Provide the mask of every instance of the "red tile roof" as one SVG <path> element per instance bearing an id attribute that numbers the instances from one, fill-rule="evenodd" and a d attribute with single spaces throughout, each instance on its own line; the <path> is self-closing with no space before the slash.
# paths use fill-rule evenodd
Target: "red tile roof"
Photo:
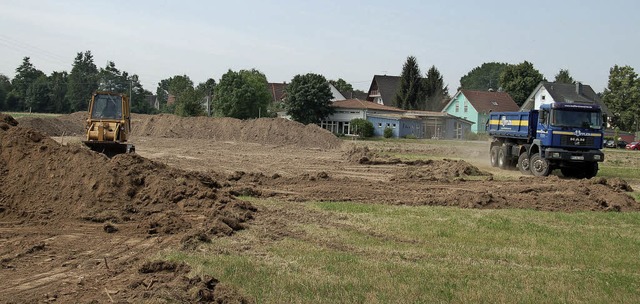
<path id="1" fill-rule="evenodd" d="M 383 111 L 402 112 L 406 111 L 398 108 L 382 105 L 369 101 L 362 100 L 358 99 L 346 99 L 348 100 L 335 101 L 331 106 L 338 108 L 360 109 L 379 110 Z"/>
<path id="2" fill-rule="evenodd" d="M 487 113 L 490 111 L 519 111 L 519 106 L 514 101 L 508 93 L 504 92 L 476 91 L 470 90 L 462 90 L 461 92 L 476 110 L 478 113 Z"/>
<path id="3" fill-rule="evenodd" d="M 268 83 L 268 88 L 272 96 L 272 101 L 276 102 L 281 101 L 282 101 L 285 95 L 285 90 L 288 84 L 284 83 Z"/>

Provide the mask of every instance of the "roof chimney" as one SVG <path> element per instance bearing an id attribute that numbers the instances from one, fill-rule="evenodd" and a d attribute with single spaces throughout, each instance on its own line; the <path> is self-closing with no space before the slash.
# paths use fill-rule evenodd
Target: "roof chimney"
<path id="1" fill-rule="evenodd" d="M 583 88 L 582 87 L 582 83 L 580 82 L 576 82 L 576 92 L 578 95 L 582 95 Z"/>

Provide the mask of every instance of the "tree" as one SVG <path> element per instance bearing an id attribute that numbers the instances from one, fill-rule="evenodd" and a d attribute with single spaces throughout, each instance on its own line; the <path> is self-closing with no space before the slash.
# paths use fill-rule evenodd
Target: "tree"
<path id="1" fill-rule="evenodd" d="M 424 78 L 425 101 L 421 107 L 420 105 L 420 109 L 430 111 L 438 111 L 442 110 L 443 103 L 442 101 L 449 97 L 448 88 L 444 83 L 442 76 L 435 66 L 433 66 L 428 70 L 425 80 Z"/>
<path id="2" fill-rule="evenodd" d="M 555 75 L 555 79 L 554 82 L 556 83 L 571 84 L 575 84 L 575 80 L 571 77 L 569 71 L 566 69 L 562 69 Z"/>
<path id="3" fill-rule="evenodd" d="M 204 114 L 204 110 L 202 106 L 201 101 L 198 96 L 194 88 L 190 87 L 191 88 L 187 88 L 178 94 L 177 99 L 175 110 L 175 114 L 183 117 L 190 116 L 200 116 Z"/>
<path id="4" fill-rule="evenodd" d="M 401 77 L 400 86 L 394 100 L 396 107 L 408 110 L 412 110 L 419 109 L 419 103 L 424 99 L 424 93 L 423 82 L 421 78 L 421 73 L 416 58 L 413 56 L 409 56 L 403 66 Z"/>
<path id="5" fill-rule="evenodd" d="M 539 71 L 534 68 L 532 63 L 525 61 L 524 62 L 516 65 L 510 65 L 506 67 L 500 76 L 500 83 L 503 90 L 507 92 L 520 107 L 523 104 L 527 98 L 540 82 L 545 80 L 544 76 Z"/>
<path id="6" fill-rule="evenodd" d="M 98 86 L 98 69 L 94 63 L 91 51 L 85 51 L 84 53 L 78 52 L 74 60 L 73 66 L 68 78 L 68 85 L 66 99 L 69 106 L 69 110 L 73 112 L 80 111 L 86 111 L 88 108 L 88 104 L 93 92 L 97 90 Z"/>
<path id="7" fill-rule="evenodd" d="M 57 113 L 67 113 L 69 110 L 69 106 L 65 98 L 67 92 L 68 84 L 68 76 L 67 72 L 53 72 L 49 77 L 49 100 L 52 105 L 52 112 Z"/>
<path id="8" fill-rule="evenodd" d="M 192 80 L 186 75 L 177 75 L 167 79 L 161 80 L 158 85 L 157 91 L 158 99 L 162 112 L 175 114 L 185 116 L 191 116 L 202 115 L 203 111 L 194 106 L 196 102 L 200 105 L 200 101 L 194 89 Z M 175 103 L 170 105 L 168 104 L 169 96 L 173 96 L 175 99 Z M 185 103 L 182 105 L 179 103 Z"/>
<path id="9" fill-rule="evenodd" d="M 255 69 L 249 70 L 241 70 L 237 72 L 230 70 L 221 77 L 219 84 L 215 86 L 215 96 L 213 106 L 215 112 L 217 116 L 232 117 L 240 119 L 246 119 L 262 117 L 267 115 L 267 107 L 271 99 L 271 95 L 268 89 L 266 75 Z"/>
<path id="10" fill-rule="evenodd" d="M 50 101 L 49 81 L 46 75 L 42 75 L 30 84 L 27 90 L 25 98 L 25 104 L 31 111 L 36 112 L 53 112 L 54 108 Z"/>
<path id="11" fill-rule="evenodd" d="M 23 62 L 16 70 L 16 75 L 12 82 L 12 88 L 13 96 L 17 99 L 13 102 L 13 106 L 12 110 L 17 110 L 19 111 L 24 110 L 27 105 L 26 103 L 27 93 L 30 87 L 37 79 L 45 74 L 41 71 L 36 69 L 30 61 L 30 57 L 24 57 Z"/>
<path id="12" fill-rule="evenodd" d="M 364 138 L 368 137 L 372 137 L 374 134 L 374 128 L 373 123 L 365 119 L 360 118 L 356 118 L 351 120 L 349 125 L 353 133 L 359 136 Z"/>
<path id="13" fill-rule="evenodd" d="M 342 93 L 346 92 L 350 92 L 354 90 L 353 89 L 352 85 L 348 83 L 344 80 L 341 78 L 337 79 L 339 80 L 329 80 L 329 83 L 335 87 L 336 89 Z"/>
<path id="14" fill-rule="evenodd" d="M 469 90 L 478 90 L 487 91 L 491 89 L 496 90 L 499 88 L 500 80 L 500 75 L 509 64 L 496 62 L 487 62 L 489 63 L 484 63 L 480 66 L 474 68 L 460 79 L 460 89 Z"/>
<path id="15" fill-rule="evenodd" d="M 306 124 L 313 123 L 318 123 L 330 115 L 334 113 L 334 109 L 331 105 L 332 94 L 326 78 L 322 75 L 311 73 L 303 75 L 296 75 L 292 80 L 285 90 L 287 97 L 285 101 L 285 105 L 287 110 L 287 114 L 291 116 L 293 120 Z"/>
<path id="16" fill-rule="evenodd" d="M 11 80 L 6 76 L 2 74 L 0 74 L 0 111 L 5 110 L 7 110 L 6 104 L 6 100 L 8 96 L 12 89 L 11 88 Z"/>
<path id="17" fill-rule="evenodd" d="M 639 129 L 640 109 L 640 82 L 637 74 L 631 66 L 620 66 L 616 65 L 610 69 L 608 85 L 603 94 L 602 99 L 612 113 L 612 124 L 622 130 L 631 131 L 636 131 Z"/>

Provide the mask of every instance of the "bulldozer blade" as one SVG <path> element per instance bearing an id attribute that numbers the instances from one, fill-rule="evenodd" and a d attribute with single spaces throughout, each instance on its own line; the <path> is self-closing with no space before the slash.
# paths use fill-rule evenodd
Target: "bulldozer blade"
<path id="1" fill-rule="evenodd" d="M 134 145 L 130 144 L 126 144 L 114 142 L 109 142 L 87 141 L 82 142 L 92 150 L 106 155 L 107 157 L 111 158 L 118 154 L 129 153 L 134 153 L 135 149 Z"/>

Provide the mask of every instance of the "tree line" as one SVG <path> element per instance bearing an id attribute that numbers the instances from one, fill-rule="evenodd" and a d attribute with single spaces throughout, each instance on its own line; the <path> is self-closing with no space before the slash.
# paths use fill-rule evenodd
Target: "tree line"
<path id="1" fill-rule="evenodd" d="M 235 71 L 229 70 L 217 82 L 212 77 L 197 85 L 186 75 L 178 75 L 161 80 L 158 84 L 155 96 L 158 107 L 152 104 L 154 94 L 143 88 L 137 75 L 118 69 L 113 61 L 109 61 L 105 67 L 99 68 L 95 65 L 91 51 L 77 53 L 70 72 L 56 70 L 47 76 L 32 64 L 29 57 L 24 58 L 13 79 L 0 74 L 0 111 L 26 111 L 50 113 L 67 113 L 86 110 L 92 93 L 98 89 L 131 95 L 132 113 L 171 113 L 182 116 L 193 116 L 206 115 L 244 119 L 271 116 L 282 110 L 295 120 L 305 123 L 316 123 L 333 113 L 329 82 L 341 91 L 353 91 L 353 86 L 342 79 L 328 81 L 324 76 L 312 73 L 296 75 L 286 87 L 286 98 L 283 103 L 273 102 L 266 76 L 257 69 Z M 522 105 L 540 81 L 546 81 L 545 77 L 528 61 L 517 64 L 489 62 L 474 68 L 461 78 L 459 89 L 478 90 L 501 90 L 509 93 L 518 105 Z M 402 69 L 400 84 L 394 100 L 395 106 L 405 109 L 440 111 L 442 107 L 451 97 L 440 73 L 434 65 L 423 76 L 415 57 L 409 55 Z M 613 113 L 612 125 L 622 130 L 631 131 L 640 129 L 640 81 L 632 66 L 616 66 L 610 69 L 608 86 L 601 95 L 603 101 Z M 555 83 L 575 83 L 568 70 L 561 69 L 555 76 Z"/>

